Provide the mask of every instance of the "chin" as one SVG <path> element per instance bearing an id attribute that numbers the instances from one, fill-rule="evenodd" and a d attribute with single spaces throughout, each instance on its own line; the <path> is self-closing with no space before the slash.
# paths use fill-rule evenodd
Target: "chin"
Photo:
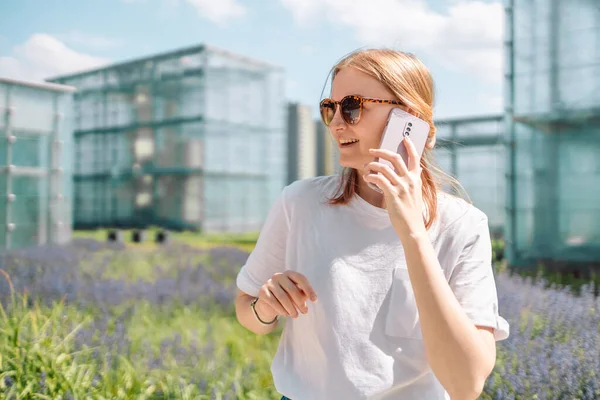
<path id="1" fill-rule="evenodd" d="M 339 164 L 342 168 L 356 168 L 355 163 L 349 162 L 344 162 L 340 161 Z"/>
<path id="2" fill-rule="evenodd" d="M 349 168 L 353 168 L 359 170 L 363 168 L 365 164 L 370 162 L 374 159 L 368 156 L 361 156 L 359 157 L 352 157 L 352 159 L 344 159 L 340 158 L 339 163 L 341 167 Z"/>

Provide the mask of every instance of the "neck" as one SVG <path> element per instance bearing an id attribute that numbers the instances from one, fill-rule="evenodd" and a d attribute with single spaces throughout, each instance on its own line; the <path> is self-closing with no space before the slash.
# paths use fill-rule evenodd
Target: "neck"
<path id="1" fill-rule="evenodd" d="M 369 187 L 367 182 L 365 182 L 362 176 L 366 173 L 362 170 L 357 170 L 357 185 L 358 183 L 357 193 L 360 197 L 372 205 L 376 207 L 382 208 L 386 209 L 384 195 Z"/>

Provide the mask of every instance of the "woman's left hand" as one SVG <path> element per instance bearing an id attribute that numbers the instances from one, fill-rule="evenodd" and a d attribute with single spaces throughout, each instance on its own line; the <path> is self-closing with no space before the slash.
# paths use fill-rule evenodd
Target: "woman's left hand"
<path id="1" fill-rule="evenodd" d="M 365 166 L 365 170 L 374 172 L 362 176 L 365 181 L 376 185 L 383 191 L 387 210 L 391 221 L 402 242 L 408 238 L 421 235 L 426 232 L 425 224 L 423 218 L 423 207 L 420 159 L 413 143 L 409 138 L 405 138 L 403 142 L 408 152 L 409 158 L 408 167 L 399 154 L 384 149 L 370 149 L 370 154 L 388 161 L 394 166 L 394 170 L 384 163 L 373 161 Z M 376 173 L 381 171 L 381 175 Z"/>

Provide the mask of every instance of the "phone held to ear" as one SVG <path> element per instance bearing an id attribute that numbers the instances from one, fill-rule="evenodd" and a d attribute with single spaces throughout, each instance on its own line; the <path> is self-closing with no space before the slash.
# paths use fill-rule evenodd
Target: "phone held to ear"
<path id="1" fill-rule="evenodd" d="M 430 127 L 427 122 L 399 108 L 393 108 L 390 113 L 388 119 L 387 124 L 384 130 L 379 148 L 384 149 L 400 154 L 406 165 L 408 165 L 408 153 L 403 142 L 405 137 L 409 137 L 415 146 L 420 158 L 422 155 L 429 135 Z M 393 170 L 396 168 L 387 160 L 376 157 L 374 161 L 386 164 Z M 374 184 L 369 183 L 369 187 L 381 193 L 383 191 Z"/>

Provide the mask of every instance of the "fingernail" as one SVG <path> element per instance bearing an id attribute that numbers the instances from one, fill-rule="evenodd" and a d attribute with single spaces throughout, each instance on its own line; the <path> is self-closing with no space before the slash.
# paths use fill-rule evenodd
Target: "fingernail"
<path id="1" fill-rule="evenodd" d="M 375 151 L 375 149 L 369 149 L 369 153 L 370 151 L 371 153 Z"/>

